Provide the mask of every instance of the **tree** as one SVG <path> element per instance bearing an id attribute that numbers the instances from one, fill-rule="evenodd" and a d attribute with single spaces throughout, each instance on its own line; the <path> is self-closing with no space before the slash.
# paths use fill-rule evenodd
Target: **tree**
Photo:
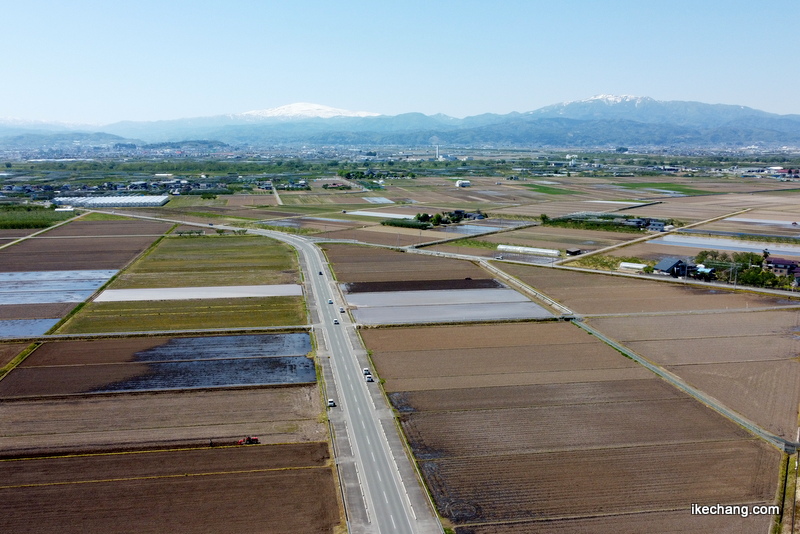
<path id="1" fill-rule="evenodd" d="M 442 215 L 439 213 L 435 213 L 431 219 L 431 223 L 435 226 L 441 225 L 442 221 Z"/>
<path id="2" fill-rule="evenodd" d="M 540 217 L 542 226 L 548 224 L 550 220 L 549 216 L 545 214 L 541 214 Z"/>

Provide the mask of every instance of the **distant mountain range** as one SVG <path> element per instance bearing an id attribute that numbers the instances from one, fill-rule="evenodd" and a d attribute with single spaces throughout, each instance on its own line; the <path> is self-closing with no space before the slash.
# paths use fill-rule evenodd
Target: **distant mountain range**
<path id="1" fill-rule="evenodd" d="M 151 122 L 121 122 L 100 126 L 73 125 L 0 120 L 0 148 L 66 147 L 123 143 L 139 145 L 190 140 L 212 140 L 239 147 L 303 144 L 310 145 L 382 145 L 423 146 L 430 145 L 565 148 L 654 147 L 741 148 L 749 146 L 776 148 L 800 146 L 800 115 L 778 115 L 742 106 L 680 101 L 660 101 L 646 97 L 600 95 L 588 99 L 557 104 L 524 113 L 484 114 L 459 119 L 439 114 L 409 113 L 391 116 L 367 112 L 357 112 L 304 103 L 238 114 Z"/>

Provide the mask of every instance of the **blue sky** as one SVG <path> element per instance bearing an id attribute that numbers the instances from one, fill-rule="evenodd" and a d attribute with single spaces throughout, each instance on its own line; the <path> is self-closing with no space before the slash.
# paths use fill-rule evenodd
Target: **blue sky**
<path id="1" fill-rule="evenodd" d="M 0 45 L 3 55 L 0 88 L 0 117 L 73 122 L 108 123 L 123 120 L 154 120 L 236 113 L 302 102 L 394 115 L 405 112 L 442 113 L 458 117 L 494 112 L 528 111 L 551 104 L 605 94 L 648 96 L 661 100 L 683 100 L 742 105 L 781 114 L 800 113 L 800 42 L 793 28 L 800 14 L 798 0 L 729 1 L 707 0 L 657 2 L 616 0 L 372 1 L 138 0 L 25 0 L 4 5 Z"/>

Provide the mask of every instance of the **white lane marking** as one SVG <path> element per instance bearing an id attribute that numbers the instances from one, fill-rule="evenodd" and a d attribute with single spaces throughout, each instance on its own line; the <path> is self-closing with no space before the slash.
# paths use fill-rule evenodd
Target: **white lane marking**
<path id="1" fill-rule="evenodd" d="M 382 491 L 384 498 L 385 501 L 388 505 L 388 498 L 385 490 L 383 491 Z"/>
<path id="2" fill-rule="evenodd" d="M 396 524 L 392 515 L 390 515 L 390 517 L 392 524 L 393 528 L 396 529 Z"/>

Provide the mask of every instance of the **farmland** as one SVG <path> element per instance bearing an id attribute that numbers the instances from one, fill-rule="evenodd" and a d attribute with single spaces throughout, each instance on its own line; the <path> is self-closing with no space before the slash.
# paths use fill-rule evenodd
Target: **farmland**
<path id="1" fill-rule="evenodd" d="M 499 267 L 580 314 L 601 314 L 655 312 L 681 312 L 752 308 L 763 308 L 798 303 L 783 296 L 766 296 L 728 291 L 718 288 L 705 288 L 687 284 L 665 283 L 661 281 L 623 277 L 604 274 L 572 271 L 514 264 L 504 264 Z"/>
<path id="2" fill-rule="evenodd" d="M 800 364 L 797 360 L 800 343 L 796 336 L 797 310 L 710 314 L 703 316 L 678 315 L 653 317 L 599 318 L 590 320 L 591 324 L 615 339 L 622 341 L 634 351 L 656 362 L 765 428 L 788 439 L 792 439 L 796 432 L 800 392 L 797 387 L 800 376 Z"/>
<path id="3" fill-rule="evenodd" d="M 307 322 L 303 297 L 223 298 L 91 303 L 85 305 L 64 326 L 62 331 L 89 333 L 108 332 L 116 337 L 86 337 L 76 341 L 36 340 L 43 330 L 29 332 L 33 343 L 8 343 L 0 351 L 3 366 L 29 346 L 30 354 L 0 380 L 0 471 L 2 499 L 9 508 L 0 520 L 0 530 L 12 532 L 63 530 L 90 532 L 198 532 L 215 532 L 260 524 L 260 532 L 335 531 L 341 522 L 341 504 L 322 411 L 310 338 L 306 332 L 195 337 L 127 337 L 118 333 L 160 330 L 254 328 Z M 193 288 L 194 293 L 226 286 L 234 293 L 244 279 L 258 284 L 297 283 L 300 279 L 295 252 L 273 240 L 252 236 L 164 237 L 173 225 L 114 218 L 75 221 L 0 251 L 7 274 L 5 298 L 14 302 L 0 306 L 0 317 L 16 337 L 23 333 L 22 321 L 47 321 L 50 326 L 116 274 L 112 286 L 120 288 Z M 262 445 L 236 446 L 237 441 L 248 435 L 258 435 Z M 41 272 L 29 273 L 32 258 Z M 88 271 L 88 265 L 107 271 Z"/>
<path id="4" fill-rule="evenodd" d="M 331 532 L 339 520 L 333 481 L 326 443 L 261 446 L 249 448 L 215 448 L 155 451 L 124 455 L 104 455 L 0 461 L 3 484 L 0 493 L 7 510 L 0 518 L 0 529 L 6 532 L 46 531 L 119 532 L 219 532 L 229 530 L 252 530 L 254 524 L 260 525 L 259 531 L 269 533 L 289 533 L 302 531 Z"/>
<path id="5" fill-rule="evenodd" d="M 605 345 L 565 323 L 542 323 L 364 330 L 362 336 L 386 390 L 439 513 L 461 532 L 509 532 L 568 531 L 588 522 L 596 532 L 612 532 L 699 501 L 770 503 L 776 489 L 779 452 L 753 439 L 747 432 L 661 381 Z M 684 523 L 687 532 L 703 532 L 723 528 L 724 520 L 699 517 Z M 761 517 L 747 524 L 754 529 L 767 528 L 770 518 Z"/>
<path id="6" fill-rule="evenodd" d="M 102 302 L 88 304 L 58 331 L 62 333 L 135 332 L 213 328 L 253 328 L 267 326 L 278 326 L 299 325 L 305 323 L 305 308 L 301 297 L 270 297 L 268 298 L 202 299 L 180 301 Z"/>
<path id="7" fill-rule="evenodd" d="M 16 301 L 0 305 L 0 331 L 27 339 L 0 345 L 0 368 L 29 348 L 26 358 L 0 380 L 0 496 L 12 511 L 0 519 L 0 530 L 25 531 L 25 517 L 41 513 L 40 528 L 59 529 L 58 517 L 84 531 L 120 531 L 119 523 L 138 531 L 216 531 L 265 524 L 264 532 L 339 531 L 345 525 L 337 470 L 352 467 L 346 452 L 334 462 L 327 418 L 323 401 L 330 394 L 344 408 L 334 384 L 322 384 L 328 339 L 306 334 L 321 315 L 302 297 L 241 296 L 248 287 L 303 283 L 298 256 L 290 246 L 259 235 L 235 235 L 219 225 L 278 228 L 319 240 L 336 280 L 333 310 L 353 342 L 360 334 L 366 350 L 358 355 L 375 373 L 377 383 L 366 386 L 378 403 L 387 398 L 439 516 L 458 534 L 561 532 L 767 532 L 774 517 L 693 516 L 690 504 L 773 504 L 780 493 L 783 453 L 581 329 L 556 317 L 478 259 L 496 255 L 496 244 L 590 250 L 619 245 L 643 235 L 537 225 L 509 231 L 511 225 L 583 211 L 677 219 L 682 225 L 720 217 L 695 229 L 709 234 L 748 233 L 759 239 L 795 238 L 796 195 L 758 180 L 567 176 L 509 179 L 471 175 L 472 188 L 455 188 L 447 175 L 388 181 L 380 192 L 327 191 L 311 179 L 312 191 L 280 191 L 281 206 L 276 195 L 182 196 L 162 208 L 130 209 L 134 213 L 201 225 L 123 219 L 119 214 L 83 217 L 0 251 L 0 270 L 12 276 L 1 295 Z M 800 400 L 796 299 L 789 293 L 769 295 L 655 277 L 629 277 L 534 265 L 531 257 L 507 257 L 493 265 L 570 309 L 588 325 L 780 438 L 795 441 Z M 380 226 L 381 217 L 451 210 L 483 210 L 491 218 L 427 230 Z M 693 247 L 654 242 L 618 247 L 609 256 L 654 259 L 695 254 Z M 411 245 L 464 237 L 468 239 L 432 246 L 433 251 L 475 256 L 469 260 L 415 253 Z M 66 274 L 72 285 L 59 286 L 51 274 L 37 280 L 37 291 L 22 291 L 33 268 Z M 298 350 L 291 341 L 268 343 L 264 328 L 287 327 L 282 339 L 305 338 Z M 113 301 L 119 290 L 155 290 L 147 300 Z M 86 301 L 56 332 L 76 339 L 49 338 L 44 332 Z M 236 447 L 236 441 L 247 435 L 259 435 L 261 446 Z M 31 231 L 1 230 L 3 244 Z M 153 509 L 149 517 L 133 516 L 134 509 Z M 109 280 L 105 299 L 95 292 Z M 361 242 L 330 243 L 327 238 Z M 91 279 L 90 270 L 107 272 Z"/>

